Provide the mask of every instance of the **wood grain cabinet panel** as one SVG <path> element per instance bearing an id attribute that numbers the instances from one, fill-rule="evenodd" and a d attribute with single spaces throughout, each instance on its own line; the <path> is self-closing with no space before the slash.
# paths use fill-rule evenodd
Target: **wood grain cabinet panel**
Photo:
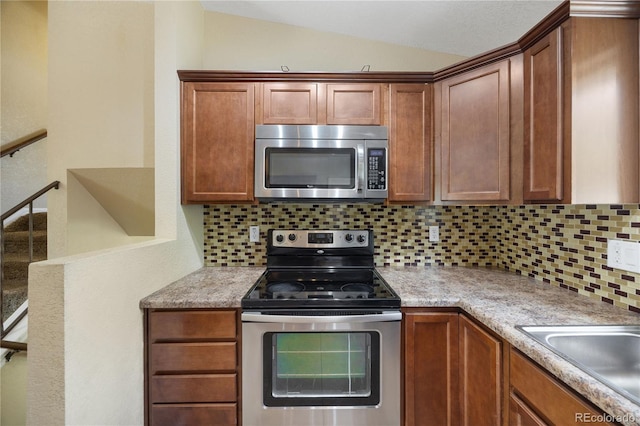
<path id="1" fill-rule="evenodd" d="M 212 339 L 235 339 L 237 334 L 236 325 L 236 315 L 234 311 L 162 311 L 156 312 L 150 317 L 149 330 L 149 335 L 152 342 L 163 341 L 178 341 Z"/>
<path id="2" fill-rule="evenodd" d="M 404 422 L 404 426 L 459 426 L 503 425 L 507 417 L 506 399 L 504 395 L 503 350 L 502 341 L 486 331 L 465 315 L 454 312 L 422 312 L 418 310 L 405 312 L 404 323 Z"/>
<path id="3" fill-rule="evenodd" d="M 458 313 L 431 313 L 417 312 L 415 313 L 406 313 L 404 320 L 404 422 L 404 426 L 445 426 L 458 424 L 458 376 L 457 371 L 458 359 Z"/>
<path id="4" fill-rule="evenodd" d="M 181 160 L 182 204 L 230 201 L 253 201 L 254 133 L 254 83 L 209 83 L 185 82 L 182 87 L 181 130 Z"/>
<path id="5" fill-rule="evenodd" d="M 151 409 L 152 424 L 160 426 L 193 425 L 206 425 L 229 426 L 238 424 L 237 408 L 237 404 L 208 404 L 196 405 L 176 404 L 174 405 L 153 405 Z"/>
<path id="6" fill-rule="evenodd" d="M 559 202 L 569 204 L 637 203 L 640 197 L 639 152 L 639 54 L 638 19 L 625 19 L 573 17 L 524 52 L 524 136 L 523 199 L 529 202 Z"/>
<path id="7" fill-rule="evenodd" d="M 573 391 L 557 380 L 517 350 L 512 348 L 510 358 L 510 424 L 517 425 L 578 425 L 587 423 L 597 425 L 612 425 L 612 423 L 605 422 L 603 413 L 584 400 Z M 579 421 L 588 417 L 590 421 Z M 603 421 L 597 422 L 598 418 Z"/>
<path id="8" fill-rule="evenodd" d="M 230 425 L 238 423 L 239 381 L 238 312 L 234 310 L 204 310 L 145 310 L 146 327 L 145 350 L 145 398 L 146 406 L 145 425 L 203 424 Z"/>
<path id="9" fill-rule="evenodd" d="M 287 83 L 264 83 L 263 88 L 263 116 L 262 120 L 264 124 L 318 124 L 318 83 Z"/>
<path id="10" fill-rule="evenodd" d="M 202 343 L 154 343 L 151 347 L 152 354 L 151 359 L 151 373 L 196 372 L 233 371 L 236 367 L 236 342 L 206 342 Z"/>
<path id="11" fill-rule="evenodd" d="M 151 391 L 154 396 L 154 403 L 197 403 L 220 402 L 235 402 L 237 399 L 237 376 L 234 372 L 233 374 L 199 374 L 177 375 L 156 375 L 151 378 Z"/>
<path id="12" fill-rule="evenodd" d="M 564 96 L 562 88 L 562 29 L 558 28 L 524 52 L 524 113 L 525 117 L 524 130 L 524 189 L 523 196 L 526 201 L 540 200 L 561 201 L 563 197 L 563 152 L 564 146 L 563 113 Z"/>
<path id="13" fill-rule="evenodd" d="M 352 84 L 327 84 L 326 89 L 326 123 L 332 125 L 380 125 L 382 121 L 381 108 L 382 103 L 381 92 L 381 84 L 357 83 Z"/>
<path id="14" fill-rule="evenodd" d="M 390 164 L 389 201 L 430 201 L 432 197 L 431 177 L 432 173 L 432 85 L 422 84 L 390 84 L 389 134 Z"/>
<path id="15" fill-rule="evenodd" d="M 441 132 L 440 136 L 441 170 L 441 199 L 447 201 L 485 200 L 500 201 L 508 201 L 510 192 L 510 60 L 505 60 L 441 81 Z"/>
<path id="16" fill-rule="evenodd" d="M 510 399 L 510 426 L 549 426 L 549 424 L 542 419 L 523 401 L 514 394 L 511 394 Z"/>
<path id="17" fill-rule="evenodd" d="M 460 320 L 460 369 L 461 426 L 501 426 L 503 419 L 503 411 L 502 342 L 498 339 L 485 331 L 479 326 L 462 314 Z"/>

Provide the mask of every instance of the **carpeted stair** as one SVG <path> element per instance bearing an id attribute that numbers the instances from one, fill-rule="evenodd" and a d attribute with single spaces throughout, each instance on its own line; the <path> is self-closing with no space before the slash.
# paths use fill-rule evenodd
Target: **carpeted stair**
<path id="1" fill-rule="evenodd" d="M 27 299 L 28 272 L 29 260 L 29 216 L 25 215 L 5 227 L 3 237 L 4 250 L 2 276 L 3 305 L 2 310 L 3 322 Z M 34 213 L 33 220 L 33 261 L 45 260 L 47 255 L 47 218 L 46 213 Z"/>

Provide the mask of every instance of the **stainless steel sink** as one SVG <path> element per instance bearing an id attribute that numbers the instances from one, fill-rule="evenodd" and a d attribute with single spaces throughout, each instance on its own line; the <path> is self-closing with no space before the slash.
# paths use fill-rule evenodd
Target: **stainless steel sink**
<path id="1" fill-rule="evenodd" d="M 516 327 L 551 350 L 628 398 L 640 404 L 640 325 L 622 325 L 610 326 L 520 326 Z"/>

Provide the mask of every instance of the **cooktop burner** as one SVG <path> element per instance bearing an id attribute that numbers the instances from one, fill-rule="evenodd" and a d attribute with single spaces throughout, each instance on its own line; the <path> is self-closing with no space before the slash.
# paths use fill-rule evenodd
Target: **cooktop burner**
<path id="1" fill-rule="evenodd" d="M 267 269 L 241 301 L 242 308 L 246 310 L 263 310 L 347 309 L 399 309 L 401 303 L 399 297 L 375 269 L 373 258 L 373 232 L 369 230 L 319 230 L 270 230 L 268 234 L 267 249 Z"/>

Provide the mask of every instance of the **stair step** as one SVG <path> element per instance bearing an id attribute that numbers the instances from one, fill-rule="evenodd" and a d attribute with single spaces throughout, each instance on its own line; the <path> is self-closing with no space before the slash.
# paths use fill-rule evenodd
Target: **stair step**
<path id="1" fill-rule="evenodd" d="M 3 291 L 2 321 L 6 321 L 12 313 L 16 311 L 27 299 L 28 295 L 27 284 L 28 284 L 26 279 L 19 280 L 3 279 L 2 286 Z"/>
<path id="2" fill-rule="evenodd" d="M 5 253 L 28 253 L 29 247 L 29 235 L 28 231 L 14 231 L 12 232 L 5 232 L 3 236 L 5 247 Z M 37 252 L 40 255 L 46 255 L 47 251 L 47 231 L 34 231 L 33 236 L 33 246 L 34 256 Z"/>
<path id="3" fill-rule="evenodd" d="M 5 227 L 5 232 L 24 231 L 28 231 L 29 227 L 29 215 L 24 215 L 19 218 L 10 224 Z M 47 227 L 47 213 L 45 212 L 33 213 L 33 229 L 40 231 L 46 231 Z"/>
<path id="4" fill-rule="evenodd" d="M 30 263 L 27 255 L 19 255 L 15 253 L 5 253 L 3 261 L 3 278 L 8 280 L 17 279 L 26 279 L 28 275 L 28 268 Z M 44 260 L 46 260 L 46 256 L 40 255 L 36 255 L 34 252 L 33 260 L 34 262 Z"/>

